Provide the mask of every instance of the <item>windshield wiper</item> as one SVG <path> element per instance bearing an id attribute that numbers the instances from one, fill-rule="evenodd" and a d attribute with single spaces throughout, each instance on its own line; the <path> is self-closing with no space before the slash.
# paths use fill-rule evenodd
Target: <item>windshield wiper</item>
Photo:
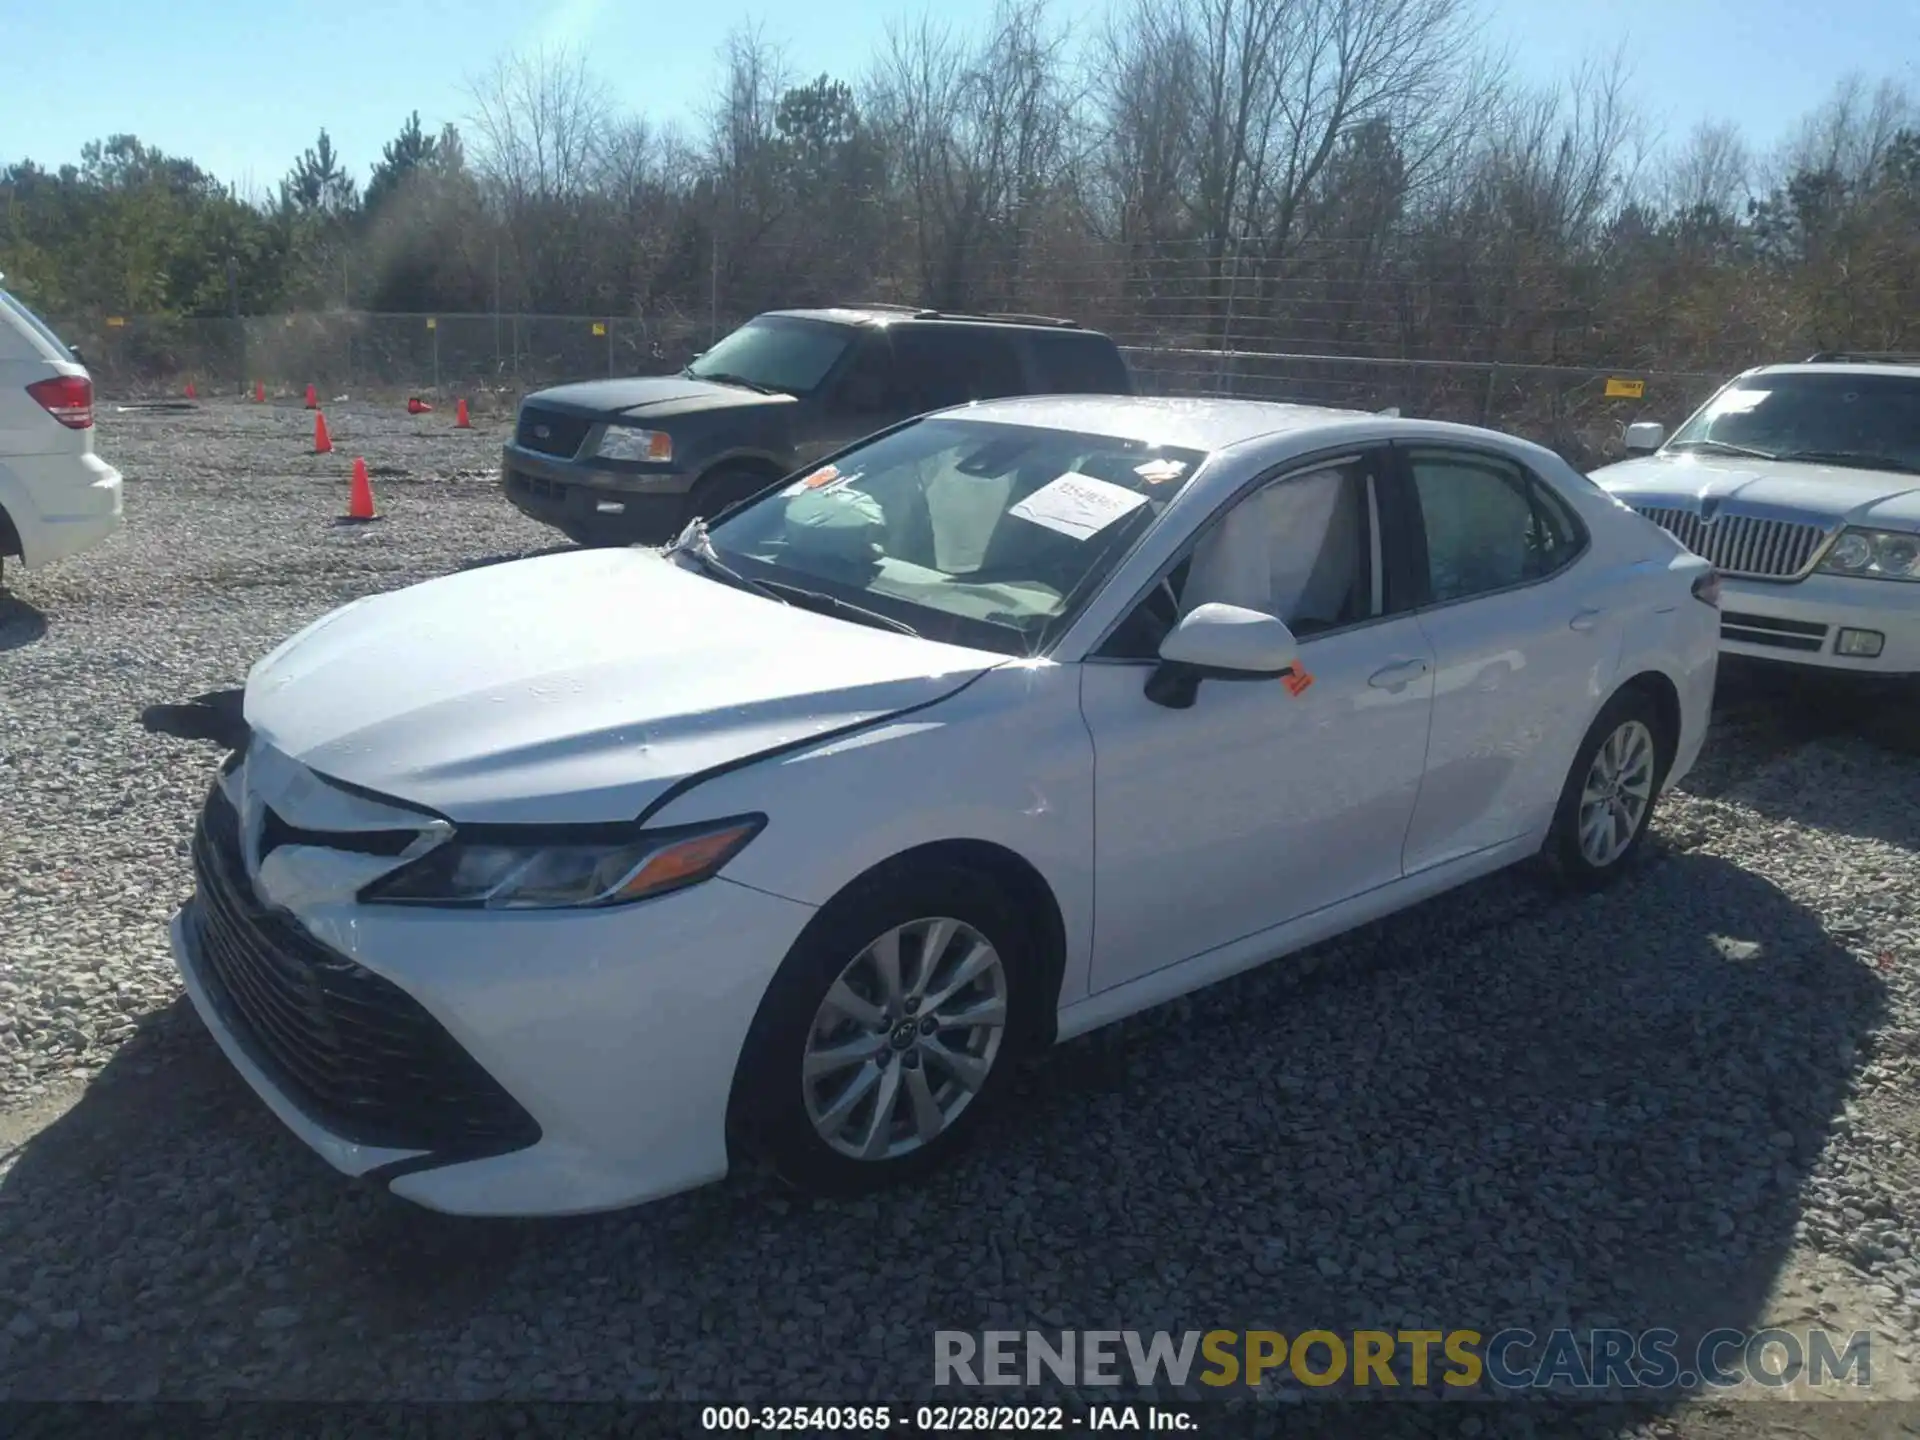
<path id="1" fill-rule="evenodd" d="M 696 518 L 662 552 L 663 556 L 687 555 L 707 574 L 733 586 L 785 605 L 794 603 L 772 587 L 740 574 L 721 561 L 710 540 L 704 520 Z"/>
<path id="2" fill-rule="evenodd" d="M 775 388 L 732 373 L 724 372 L 713 372 L 697 373 L 689 366 L 681 372 L 685 377 L 700 379 L 709 382 L 745 388 L 767 395 L 786 393 Z"/>
<path id="3" fill-rule="evenodd" d="M 1696 440 L 1670 443 L 1667 448 L 1673 450 L 1707 449 L 1717 452 L 1770 460 L 1782 458 L 1773 452 L 1716 439 Z"/>
<path id="4" fill-rule="evenodd" d="M 918 638 L 918 631 L 904 622 L 831 595 L 780 582 L 766 582 L 764 587 L 800 608 L 832 614 Z"/>
<path id="5" fill-rule="evenodd" d="M 1920 466 L 1897 458 L 1873 453 L 1837 450 L 1802 450 L 1778 453 L 1774 458 L 1785 461 L 1796 461 L 1812 463 L 1828 463 L 1845 466 L 1875 469 L 1899 473 L 1920 474 Z"/>
<path id="6" fill-rule="evenodd" d="M 740 574 L 720 560 L 712 544 L 704 519 L 695 518 L 662 552 L 663 556 L 686 554 L 710 575 L 732 585 L 776 602 L 822 613 L 830 613 L 918 638 L 918 631 L 904 622 L 831 595 L 780 582 L 761 582 Z"/>

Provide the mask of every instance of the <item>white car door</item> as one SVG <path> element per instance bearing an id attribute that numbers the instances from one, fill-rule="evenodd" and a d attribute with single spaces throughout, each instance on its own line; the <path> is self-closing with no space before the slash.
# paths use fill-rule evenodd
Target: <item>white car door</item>
<path id="1" fill-rule="evenodd" d="M 1375 476 L 1383 450 L 1280 480 L 1233 506 L 1082 668 L 1081 700 L 1095 750 L 1095 901 L 1092 989 L 1110 988 L 1399 878 L 1403 846 L 1423 768 L 1433 681 L 1430 649 L 1413 614 L 1384 614 Z M 1143 693 L 1159 640 L 1173 617 L 1211 599 L 1262 608 L 1295 626 L 1307 687 L 1283 680 L 1203 681 L 1191 709 L 1166 709 Z"/>
<path id="2" fill-rule="evenodd" d="M 1621 629 L 1604 573 L 1577 563 L 1587 543 L 1579 520 L 1545 482 L 1508 457 L 1469 448 L 1421 444 L 1402 449 L 1404 484 L 1388 488 L 1419 513 L 1405 527 L 1422 541 L 1428 597 L 1416 613 L 1437 662 L 1426 774 L 1407 838 L 1404 862 L 1408 874 L 1544 829 L 1555 807 L 1583 729 L 1619 661 Z"/>

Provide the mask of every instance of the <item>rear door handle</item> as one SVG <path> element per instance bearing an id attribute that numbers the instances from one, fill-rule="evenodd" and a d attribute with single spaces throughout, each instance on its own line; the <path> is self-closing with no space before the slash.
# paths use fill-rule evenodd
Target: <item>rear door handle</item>
<path id="1" fill-rule="evenodd" d="M 1578 611 L 1569 621 L 1570 628 L 1576 631 L 1584 632 L 1593 630 L 1604 612 L 1599 609 L 1589 608 Z"/>
<path id="2" fill-rule="evenodd" d="M 1371 675 L 1368 682 L 1371 687 L 1389 690 L 1399 690 L 1428 672 L 1430 664 L 1424 659 L 1417 658 L 1387 666 Z"/>

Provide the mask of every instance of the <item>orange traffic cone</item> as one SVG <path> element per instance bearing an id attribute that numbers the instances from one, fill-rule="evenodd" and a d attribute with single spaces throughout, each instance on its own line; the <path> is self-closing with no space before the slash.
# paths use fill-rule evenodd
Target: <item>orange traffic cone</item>
<path id="1" fill-rule="evenodd" d="M 348 512 L 344 519 L 349 522 L 367 522 L 377 519 L 367 465 L 363 458 L 356 457 L 353 467 Z"/>
<path id="2" fill-rule="evenodd" d="M 430 412 L 434 408 L 428 403 L 415 396 L 410 396 L 407 402 L 407 410 L 410 415 L 417 415 Z"/>
<path id="3" fill-rule="evenodd" d="M 186 384 L 184 393 L 186 399 L 191 400 L 197 399 L 197 390 L 193 381 L 189 380 Z"/>
<path id="4" fill-rule="evenodd" d="M 316 411 L 319 407 L 316 387 L 309 382 L 305 392 L 305 408 Z"/>
<path id="5" fill-rule="evenodd" d="M 316 411 L 314 434 L 314 453 L 319 454 L 328 453 L 333 449 L 323 411 Z"/>
<path id="6" fill-rule="evenodd" d="M 266 397 L 263 383 L 257 381 L 254 390 L 254 399 L 255 403 L 264 403 Z"/>
<path id="7" fill-rule="evenodd" d="M 460 398 L 457 402 L 456 416 L 453 428 L 471 428 L 468 408 L 468 404 L 465 398 Z"/>

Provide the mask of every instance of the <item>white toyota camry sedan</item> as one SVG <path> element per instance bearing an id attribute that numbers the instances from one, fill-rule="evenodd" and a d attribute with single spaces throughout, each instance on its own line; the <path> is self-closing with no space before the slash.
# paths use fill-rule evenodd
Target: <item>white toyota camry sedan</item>
<path id="1" fill-rule="evenodd" d="M 625 1206 L 716 1179 L 749 1152 L 804 1189 L 841 1194 L 924 1171 L 961 1144 L 1020 1057 L 1542 852 L 1574 884 L 1599 885 L 1629 864 L 1661 793 L 1695 761 L 1711 710 L 1718 618 L 1711 568 L 1540 447 L 1474 428 L 1275 404 L 1086 397 L 993 401 L 906 422 L 684 534 L 667 551 L 587 550 L 484 568 L 356 602 L 323 618 L 259 661 L 193 842 L 198 891 L 175 919 L 172 942 L 193 1001 L 230 1060 L 286 1124 L 336 1167 L 446 1213 L 548 1215 Z"/>

